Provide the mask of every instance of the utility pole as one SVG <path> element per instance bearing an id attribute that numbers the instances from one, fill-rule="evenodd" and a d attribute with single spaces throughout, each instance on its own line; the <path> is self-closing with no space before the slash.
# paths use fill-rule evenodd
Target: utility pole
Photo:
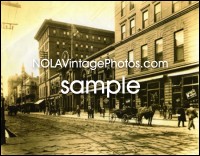
<path id="1" fill-rule="evenodd" d="M 48 114 L 48 112 L 46 111 L 48 111 L 47 107 L 49 107 L 47 101 L 47 79 L 46 81 L 47 77 L 46 72 L 46 67 L 44 67 L 44 77 L 45 81 L 44 79 L 45 83 L 45 104 L 46 114 Z M 42 53 L 40 55 L 40 59 L 48 59 L 48 52 L 43 51 L 39 52 Z M 46 66 L 46 61 L 45 64 Z"/>
<path id="2" fill-rule="evenodd" d="M 1 28 L 4 29 L 8 29 L 13 30 L 14 26 L 19 25 L 17 23 L 3 22 L 1 24 Z M 21 8 L 21 5 L 17 3 L 15 3 L 8 1 L 5 1 L 1 2 L 1 5 L 9 6 L 10 7 Z"/>

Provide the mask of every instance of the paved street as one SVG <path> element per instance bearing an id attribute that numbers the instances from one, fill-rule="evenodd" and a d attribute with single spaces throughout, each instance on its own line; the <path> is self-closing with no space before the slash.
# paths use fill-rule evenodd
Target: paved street
<path id="1" fill-rule="evenodd" d="M 177 121 L 167 121 L 155 119 L 153 122 L 155 124 L 151 127 L 144 125 L 139 126 L 132 123 L 126 124 L 120 123 L 122 122 L 109 123 L 106 118 L 101 120 L 93 119 L 87 119 L 83 113 L 81 118 L 77 118 L 76 115 L 52 116 L 46 116 L 41 113 L 23 114 L 20 113 L 16 116 L 6 116 L 6 126 L 18 137 L 7 138 L 7 144 L 2 146 L 1 147 L 1 154 L 54 154 L 107 154 L 133 154 L 137 155 L 146 154 L 170 154 L 168 155 L 177 154 L 199 154 L 199 146 L 198 137 L 199 139 L 198 127 L 194 130 L 188 130 L 187 127 L 177 127 Z M 159 124 L 163 121 L 164 124 Z M 167 122 L 169 125 L 165 125 Z"/>

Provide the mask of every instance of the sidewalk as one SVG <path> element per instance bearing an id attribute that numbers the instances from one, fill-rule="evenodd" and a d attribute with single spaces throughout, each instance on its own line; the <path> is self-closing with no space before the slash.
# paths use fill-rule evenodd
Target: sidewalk
<path id="1" fill-rule="evenodd" d="M 177 127 L 178 122 L 178 118 L 174 115 L 173 114 L 173 118 L 172 120 L 164 119 L 162 118 L 164 117 L 160 117 L 160 114 L 156 112 L 153 118 L 152 125 L 156 125 Z M 96 113 L 94 114 L 94 118 L 92 118 L 88 119 L 88 115 L 87 112 L 83 112 L 83 110 L 80 115 L 80 117 L 77 116 L 77 114 L 72 114 L 71 112 L 67 113 L 64 115 L 59 115 L 62 117 L 75 118 L 79 118 L 83 119 L 88 120 L 98 120 L 105 121 L 109 122 L 109 113 L 105 113 L 105 117 L 103 119 L 103 116 L 100 116 L 100 113 Z M 194 122 L 196 129 L 199 129 L 199 118 L 195 118 L 194 121 Z M 42 112 L 33 112 L 30 114 L 37 114 L 44 115 L 44 113 Z M 144 125 L 148 123 L 148 120 L 144 119 L 144 116 L 142 121 Z M 129 119 L 129 123 L 136 123 L 135 119 L 131 119 L 130 121 Z M 121 119 L 118 118 L 114 121 L 117 122 L 122 122 Z M 188 118 L 186 122 L 185 123 L 186 128 L 188 125 Z M 181 125 L 182 127 L 182 122 Z"/>

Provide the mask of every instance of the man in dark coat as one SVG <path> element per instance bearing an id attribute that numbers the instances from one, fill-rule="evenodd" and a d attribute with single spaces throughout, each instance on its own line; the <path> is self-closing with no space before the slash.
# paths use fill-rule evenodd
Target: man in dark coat
<path id="1" fill-rule="evenodd" d="M 180 123 L 182 120 L 182 127 L 186 127 L 184 126 L 184 122 L 186 121 L 186 116 L 184 108 L 182 106 L 178 109 L 177 113 L 179 114 L 178 119 L 178 127 L 180 127 Z"/>

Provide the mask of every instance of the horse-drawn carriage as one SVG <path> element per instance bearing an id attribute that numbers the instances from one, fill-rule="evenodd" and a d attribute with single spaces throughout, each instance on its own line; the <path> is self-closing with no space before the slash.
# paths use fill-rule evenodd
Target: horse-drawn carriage
<path id="1" fill-rule="evenodd" d="M 120 120 L 125 123 L 126 123 L 133 118 L 137 119 L 137 114 L 138 110 L 136 108 L 132 108 L 128 107 L 124 109 L 120 109 L 114 110 L 110 113 L 110 122 L 115 122 L 116 118 L 122 119 Z"/>
<path id="2" fill-rule="evenodd" d="M 118 118 L 122 120 L 122 122 L 127 123 L 130 121 L 128 120 L 135 119 L 136 121 L 136 123 L 140 124 L 142 123 L 142 119 L 143 117 L 148 120 L 148 125 L 151 125 L 152 124 L 152 120 L 155 112 L 155 110 L 159 110 L 159 108 L 160 108 L 158 104 L 152 104 L 152 105 L 148 107 L 144 106 L 146 107 L 141 107 L 137 109 L 138 108 L 132 108 L 128 107 L 124 109 L 120 109 L 114 110 L 110 113 L 109 121 L 111 122 L 115 122 L 116 118 Z"/>

